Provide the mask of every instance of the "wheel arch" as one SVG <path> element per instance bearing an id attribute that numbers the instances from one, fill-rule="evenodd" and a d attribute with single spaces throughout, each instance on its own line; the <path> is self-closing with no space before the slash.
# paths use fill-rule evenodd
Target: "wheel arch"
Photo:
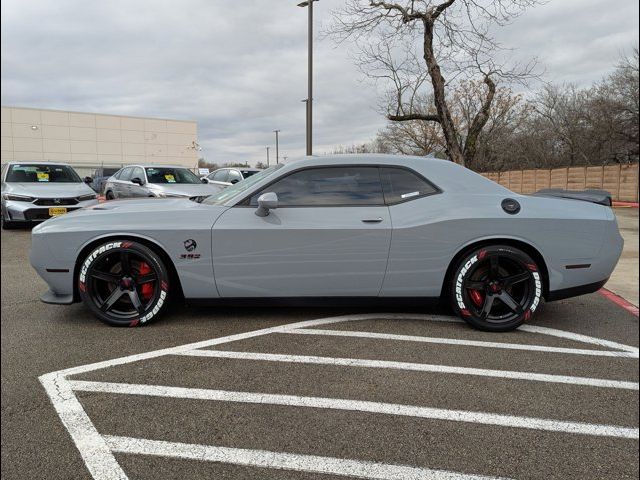
<path id="1" fill-rule="evenodd" d="M 508 245 L 519 249 L 527 254 L 539 265 L 542 276 L 543 290 L 543 296 L 546 300 L 549 289 L 549 271 L 544 257 L 536 247 L 529 243 L 519 239 L 504 237 L 498 237 L 479 240 L 465 245 L 459 249 L 452 259 L 448 266 L 441 289 L 441 298 L 444 299 L 448 297 L 449 293 L 449 287 L 452 281 L 456 267 L 463 257 L 475 249 L 492 245 Z"/>
<path id="2" fill-rule="evenodd" d="M 157 242 L 149 238 L 132 234 L 108 234 L 92 240 L 84 245 L 77 255 L 74 267 L 73 278 L 73 298 L 74 302 L 80 302 L 80 297 L 77 282 L 82 262 L 86 255 L 95 247 L 109 240 L 126 240 L 135 241 L 149 248 L 161 258 L 165 265 L 169 273 L 171 285 L 178 288 L 170 294 L 175 299 L 184 300 L 184 295 L 179 276 L 174 263 L 164 248 Z"/>

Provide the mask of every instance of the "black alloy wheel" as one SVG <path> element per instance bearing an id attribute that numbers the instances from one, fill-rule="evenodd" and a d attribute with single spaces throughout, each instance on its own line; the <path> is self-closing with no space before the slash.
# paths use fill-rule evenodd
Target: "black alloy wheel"
<path id="1" fill-rule="evenodd" d="M 453 308 L 460 317 L 474 327 L 489 331 L 508 331 L 516 328 L 526 321 L 530 320 L 533 314 L 539 306 L 542 294 L 542 279 L 538 265 L 529 255 L 514 247 L 497 245 L 479 248 L 463 258 L 457 267 L 453 279 L 452 290 Z"/>
<path id="2" fill-rule="evenodd" d="M 165 266 L 157 254 L 147 247 L 137 242 L 126 240 L 111 240 L 93 249 L 81 262 L 78 278 L 78 288 L 83 302 L 99 319 L 108 324 L 116 326 L 141 326 L 157 318 L 165 309 L 169 292 L 169 276 Z"/>

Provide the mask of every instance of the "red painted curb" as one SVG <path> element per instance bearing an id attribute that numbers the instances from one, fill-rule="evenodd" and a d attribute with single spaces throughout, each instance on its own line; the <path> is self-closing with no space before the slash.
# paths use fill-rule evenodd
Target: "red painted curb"
<path id="1" fill-rule="evenodd" d="M 603 296 L 627 311 L 633 315 L 639 318 L 639 308 L 629 302 L 623 298 L 616 294 L 602 287 L 598 292 Z"/>
<path id="2" fill-rule="evenodd" d="M 613 207 L 625 207 L 638 208 L 640 203 L 636 202 L 631 202 L 617 201 L 613 201 Z"/>

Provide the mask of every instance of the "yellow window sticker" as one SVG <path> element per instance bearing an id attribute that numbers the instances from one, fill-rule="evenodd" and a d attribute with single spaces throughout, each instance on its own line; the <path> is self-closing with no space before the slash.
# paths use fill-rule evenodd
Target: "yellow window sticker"
<path id="1" fill-rule="evenodd" d="M 164 176 L 168 183 L 175 183 L 176 181 L 174 175 L 170 174 L 165 174 Z"/>
<path id="2" fill-rule="evenodd" d="M 37 178 L 39 182 L 48 182 L 49 180 L 49 173 L 45 172 L 37 172 Z"/>

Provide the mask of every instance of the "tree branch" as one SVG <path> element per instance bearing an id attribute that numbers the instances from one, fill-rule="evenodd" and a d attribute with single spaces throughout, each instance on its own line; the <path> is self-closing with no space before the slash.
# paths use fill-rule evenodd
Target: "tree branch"
<path id="1" fill-rule="evenodd" d="M 440 119 L 438 115 L 434 115 L 414 113 L 415 114 L 395 115 L 388 115 L 387 118 L 392 121 L 396 121 L 401 122 L 405 121 L 420 120 L 425 121 L 440 122 Z"/>
<path id="2" fill-rule="evenodd" d="M 410 12 L 405 8 L 398 4 L 394 3 L 390 3 L 383 1 L 378 1 L 370 0 L 370 6 L 375 8 L 379 7 L 385 9 L 389 11 L 394 10 L 398 11 L 402 16 L 404 24 L 417 19 L 423 18 L 424 14 L 420 12 L 415 12 L 412 7 L 412 11 Z"/>

